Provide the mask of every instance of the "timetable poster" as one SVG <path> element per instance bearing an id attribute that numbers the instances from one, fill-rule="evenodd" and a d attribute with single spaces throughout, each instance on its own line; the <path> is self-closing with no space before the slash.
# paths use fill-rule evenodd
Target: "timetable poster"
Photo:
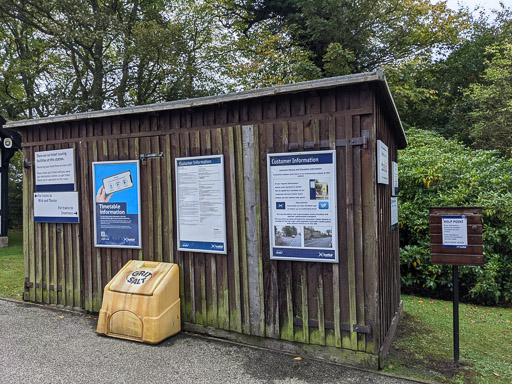
<path id="1" fill-rule="evenodd" d="M 92 162 L 93 171 L 94 217 L 94 239 L 96 247 L 129 248 L 141 248 L 141 230 L 139 164 L 139 160 L 124 161 Z"/>

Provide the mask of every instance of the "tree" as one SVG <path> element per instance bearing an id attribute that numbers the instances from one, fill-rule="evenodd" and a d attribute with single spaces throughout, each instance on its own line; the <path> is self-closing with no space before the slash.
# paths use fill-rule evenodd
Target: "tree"
<path id="1" fill-rule="evenodd" d="M 254 28 L 264 26 L 272 34 L 280 33 L 289 37 L 292 44 L 304 51 L 310 53 L 312 62 L 323 74 L 333 75 L 373 70 L 383 65 L 396 62 L 423 53 L 429 53 L 440 47 L 458 41 L 458 35 L 467 25 L 464 15 L 449 10 L 444 1 L 432 5 L 429 0 L 409 0 L 405 1 L 385 0 L 289 0 L 278 6 L 275 1 L 266 0 L 258 1 L 216 0 L 216 2 L 223 11 L 221 15 L 230 19 L 229 27 L 247 35 Z M 336 71 L 338 63 L 343 70 Z"/>
<path id="2" fill-rule="evenodd" d="M 488 50 L 493 58 L 489 61 L 482 77 L 482 82 L 472 84 L 465 94 L 474 105 L 471 117 L 472 125 L 470 129 L 470 135 L 476 147 L 487 149 L 498 149 L 503 155 L 512 156 L 512 38 L 504 43 L 492 46 Z"/>
<path id="3" fill-rule="evenodd" d="M 9 118 L 71 113 L 137 104 L 144 104 L 178 98 L 192 97 L 217 92 L 219 81 L 206 65 L 204 58 L 211 56 L 212 37 L 215 24 L 206 19 L 211 15 L 205 12 L 204 4 L 186 0 L 89 0 L 85 1 L 67 0 L 0 0 L 0 16 L 5 23 L 2 29 L 3 46 L 11 49 L 0 52 L 6 62 L 13 64 L 8 76 L 18 70 L 17 76 L 21 75 L 21 82 L 14 81 L 4 96 L 15 95 L 13 99 L 17 109 L 10 108 Z M 4 84 L 12 79 L 5 78 Z"/>

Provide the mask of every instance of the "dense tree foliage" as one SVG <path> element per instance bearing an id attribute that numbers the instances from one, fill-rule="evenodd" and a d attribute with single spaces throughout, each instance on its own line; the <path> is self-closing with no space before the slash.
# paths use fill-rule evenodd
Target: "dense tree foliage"
<path id="1" fill-rule="evenodd" d="M 401 275 L 403 287 L 417 291 L 449 293 L 452 283 L 451 266 L 431 265 L 429 246 L 429 207 L 446 206 L 483 206 L 483 221 L 484 267 L 460 267 L 460 277 L 461 291 L 466 298 L 482 303 L 512 302 L 512 160 L 500 157 L 497 151 L 473 150 L 457 141 L 445 139 L 431 131 L 408 129 L 407 134 L 409 146 L 399 154 L 399 172 L 400 204 L 399 219 L 401 242 Z"/>

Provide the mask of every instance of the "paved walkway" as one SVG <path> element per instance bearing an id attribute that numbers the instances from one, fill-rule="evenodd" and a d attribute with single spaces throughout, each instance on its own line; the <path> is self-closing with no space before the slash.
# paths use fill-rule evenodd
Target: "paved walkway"
<path id="1" fill-rule="evenodd" d="M 293 356 L 182 333 L 154 346 L 99 336 L 95 333 L 96 319 L 83 314 L 0 299 L 0 382 L 4 384 L 11 383 L 190 383 L 385 383 L 414 383 L 410 381 L 307 359 L 293 361 Z"/>

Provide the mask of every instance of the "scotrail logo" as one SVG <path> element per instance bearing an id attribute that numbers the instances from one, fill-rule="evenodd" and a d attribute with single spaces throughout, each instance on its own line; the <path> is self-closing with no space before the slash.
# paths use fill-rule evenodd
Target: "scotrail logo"
<path id="1" fill-rule="evenodd" d="M 222 244 L 211 244 L 211 249 L 215 250 L 219 250 L 223 251 L 224 249 L 224 245 Z"/>
<path id="2" fill-rule="evenodd" d="M 283 251 L 281 250 L 275 250 L 275 255 L 282 255 L 283 253 Z"/>
<path id="3" fill-rule="evenodd" d="M 330 258 L 334 257 L 334 253 L 332 252 L 319 252 L 318 255 L 318 257 L 325 258 Z"/>

